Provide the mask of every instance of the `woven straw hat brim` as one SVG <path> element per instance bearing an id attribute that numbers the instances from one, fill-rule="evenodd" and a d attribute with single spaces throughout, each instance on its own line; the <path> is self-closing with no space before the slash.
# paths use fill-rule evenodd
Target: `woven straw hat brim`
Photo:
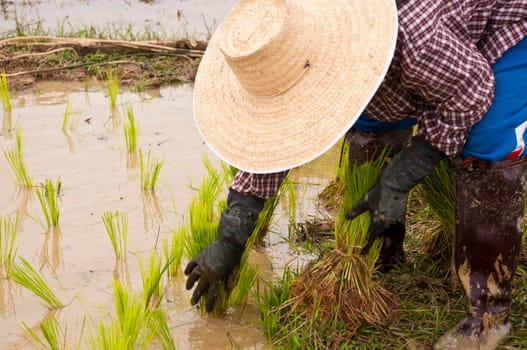
<path id="1" fill-rule="evenodd" d="M 222 24 L 212 36 L 197 72 L 194 90 L 194 118 L 202 137 L 215 154 L 228 163 L 242 170 L 255 173 L 270 173 L 290 169 L 304 164 L 323 154 L 339 141 L 350 127 L 354 124 L 381 83 L 393 55 L 397 33 L 397 14 L 394 0 L 288 0 L 287 4 L 304 18 L 302 49 L 312 53 L 309 58 L 309 68 L 291 87 L 275 95 L 263 97 L 252 94 L 242 87 L 227 62 L 218 44 Z M 282 58 L 275 62 L 273 72 L 282 67 L 285 73 L 289 68 L 291 57 L 301 54 L 299 48 L 284 42 Z"/>

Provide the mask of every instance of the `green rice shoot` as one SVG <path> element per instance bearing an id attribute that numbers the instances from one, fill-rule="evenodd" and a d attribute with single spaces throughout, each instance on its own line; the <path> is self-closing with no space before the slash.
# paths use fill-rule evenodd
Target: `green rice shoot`
<path id="1" fill-rule="evenodd" d="M 226 199 L 219 197 L 224 194 L 223 190 L 231 183 L 236 172 L 233 168 L 222 162 L 221 172 L 214 167 L 206 157 L 204 163 L 207 173 L 199 186 L 195 188 L 196 192 L 191 201 L 188 218 L 189 222 L 182 232 L 185 237 L 185 254 L 190 259 L 200 253 L 203 249 L 217 238 L 217 232 L 220 214 L 227 205 Z M 274 210 L 278 202 L 277 197 L 268 200 L 258 219 L 256 228 L 246 244 L 247 248 L 244 252 L 239 267 L 230 277 L 225 288 L 221 288 L 217 300 L 211 313 L 212 317 L 220 317 L 224 315 L 228 305 L 241 305 L 245 303 L 248 295 L 258 276 L 258 269 L 247 262 L 247 258 L 250 252 L 250 247 L 260 240 L 261 233 L 266 232 Z M 200 310 L 204 314 L 205 310 L 206 294 L 200 300 Z"/>
<path id="2" fill-rule="evenodd" d="M 335 219 L 335 246 L 325 253 L 317 260 L 309 264 L 301 271 L 293 273 L 287 269 L 284 273 L 283 280 L 278 287 L 273 284 L 268 284 L 258 302 L 263 323 L 269 328 L 266 332 L 273 344 L 294 348 L 312 347 L 317 348 L 324 348 L 330 345 L 337 346 L 336 340 L 342 337 L 351 339 L 363 324 L 385 325 L 392 319 L 394 305 L 393 296 L 374 280 L 375 262 L 380 251 L 381 241 L 377 240 L 366 256 L 361 254 L 362 248 L 366 242 L 369 223 L 369 212 L 351 221 L 345 218 L 345 213 L 375 184 L 386 160 L 388 153 L 384 152 L 363 164 L 348 166 L 346 146 L 344 147 L 343 160 L 337 171 L 336 184 L 341 187 L 334 194 L 342 197 L 336 210 L 338 216 Z M 274 312 L 276 316 L 265 314 Z"/>
<path id="3" fill-rule="evenodd" d="M 12 108 L 11 100 L 10 96 L 9 87 L 7 76 L 3 68 L 1 72 L 0 70 L 0 99 L 2 103 L 4 111 L 7 112 L 11 112 Z"/>
<path id="4" fill-rule="evenodd" d="M 55 309 L 63 307 L 64 305 L 55 294 L 45 281 L 40 273 L 36 271 L 28 261 L 21 257 L 19 257 L 21 263 L 15 263 L 11 264 L 8 270 L 8 274 L 14 281 L 32 292 L 39 297 L 43 304 L 50 309 Z"/>
<path id="5" fill-rule="evenodd" d="M 145 301 L 145 307 L 149 307 L 154 308 L 158 306 L 161 301 L 162 291 L 161 279 L 163 275 L 168 268 L 170 262 L 165 263 L 162 267 L 162 260 L 155 250 L 150 254 L 148 266 L 144 263 L 140 256 L 138 258 L 143 285 L 143 297 Z"/>
<path id="6" fill-rule="evenodd" d="M 111 242 L 115 255 L 117 259 L 121 259 L 126 258 L 127 252 L 128 219 L 127 213 L 122 213 L 117 210 L 114 212 L 108 211 L 104 212 L 102 216 L 102 220 L 106 230 Z"/>
<path id="7" fill-rule="evenodd" d="M 142 150 L 139 150 L 140 166 L 140 175 L 141 189 L 144 191 L 148 191 L 153 192 L 157 183 L 161 169 L 163 165 L 163 161 L 160 160 L 156 157 L 151 154 L 151 150 L 148 150 L 146 161 L 143 156 Z"/>
<path id="8" fill-rule="evenodd" d="M 59 196 L 61 185 L 60 177 L 55 183 L 50 179 L 46 179 L 43 185 L 35 187 L 35 194 L 36 194 L 42 209 L 47 226 L 47 229 L 50 229 L 59 225 L 60 209 L 58 204 L 59 200 Z"/>
<path id="9" fill-rule="evenodd" d="M 36 346 L 41 349 L 58 350 L 67 349 L 64 339 L 65 337 L 64 331 L 62 330 L 56 318 L 51 314 L 44 318 L 40 323 L 40 327 L 41 335 L 37 334 L 33 329 L 29 327 L 24 323 L 23 324 L 25 331 Z"/>
<path id="10" fill-rule="evenodd" d="M 114 69 L 108 69 L 106 74 L 107 80 L 106 84 L 107 92 L 109 97 L 110 107 L 113 109 L 115 109 L 117 105 L 117 98 L 119 93 L 120 87 L 120 79 L 118 71 Z"/>
<path id="11" fill-rule="evenodd" d="M 3 149 L 4 155 L 11 169 L 12 177 L 14 181 L 17 186 L 29 188 L 33 186 L 33 179 L 29 175 L 23 157 L 22 140 L 21 135 L 21 131 L 20 127 L 17 127 L 15 133 L 15 143 L 11 149 Z"/>
<path id="12" fill-rule="evenodd" d="M 4 268 L 8 267 L 13 263 L 15 258 L 17 254 L 18 249 L 16 246 L 16 240 L 19 224 L 19 217 L 18 213 L 13 217 L 0 217 L 0 263 Z"/>
<path id="13" fill-rule="evenodd" d="M 127 105 L 126 110 L 127 119 L 123 125 L 125 141 L 126 149 L 128 153 L 135 153 L 137 150 L 137 144 L 139 131 L 138 126 L 135 119 L 133 109 L 131 105 Z"/>
<path id="14" fill-rule="evenodd" d="M 155 309 L 150 311 L 149 318 L 149 326 L 152 333 L 161 345 L 163 350 L 176 350 L 175 342 L 172 333 L 171 329 L 170 329 L 166 318 L 165 313 L 162 309 Z"/>
<path id="15" fill-rule="evenodd" d="M 68 130 L 73 131 L 74 131 L 78 123 L 79 119 L 78 113 L 74 113 L 72 109 L 72 102 L 68 99 L 63 115 L 62 129 L 63 133 L 67 134 Z"/>
<path id="16" fill-rule="evenodd" d="M 165 238 L 163 241 L 163 253 L 166 262 L 171 261 L 167 268 L 167 274 L 169 278 L 178 274 L 180 265 L 184 254 L 185 244 L 185 231 L 181 228 L 172 232 L 171 239 Z"/>
<path id="17" fill-rule="evenodd" d="M 89 342 L 88 344 L 90 348 L 95 350 L 132 349 L 147 349 L 150 343 L 151 337 L 145 336 L 145 328 L 149 310 L 145 310 L 143 299 L 134 292 L 130 291 L 122 285 L 119 281 L 114 279 L 113 286 L 113 298 L 116 316 L 109 325 L 100 323 L 96 331 L 90 331 Z"/>
<path id="18" fill-rule="evenodd" d="M 428 205 L 420 212 L 416 213 L 414 220 L 419 218 L 420 215 L 432 214 L 434 220 L 439 225 L 428 225 L 431 227 L 425 227 L 420 231 L 424 232 L 423 243 L 423 250 L 433 255 L 440 255 L 444 257 L 450 257 L 453 247 L 455 228 L 455 203 L 454 184 L 451 160 L 447 158 L 439 164 L 430 175 L 425 178 L 421 182 L 415 189 L 416 197 L 424 201 Z"/>

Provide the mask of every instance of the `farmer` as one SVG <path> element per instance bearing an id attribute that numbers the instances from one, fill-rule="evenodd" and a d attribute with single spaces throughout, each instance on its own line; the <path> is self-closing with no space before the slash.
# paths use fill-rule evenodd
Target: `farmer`
<path id="1" fill-rule="evenodd" d="M 494 349 L 510 331 L 511 281 L 516 272 L 522 241 L 521 223 L 524 214 L 527 159 L 524 151 L 527 134 L 527 0 L 454 1 L 450 0 L 355 0 L 242 0 L 232 10 L 212 37 L 196 76 L 194 109 L 196 123 L 206 142 L 219 157 L 239 169 L 227 196 L 228 208 L 221 213 L 217 239 L 186 265 L 187 289 L 192 289 L 197 282 L 191 301 L 193 305 L 208 291 L 207 312 L 212 309 L 220 287 L 239 263 L 247 241 L 266 200 L 276 192 L 288 170 L 312 160 L 327 151 L 347 133 L 351 161 L 360 161 L 365 153 L 384 145 L 391 145 L 397 153 L 381 174 L 380 179 L 346 215 L 350 220 L 367 211 L 372 214 L 368 245 L 376 238 L 383 238 L 379 267 L 386 271 L 401 257 L 408 192 L 434 169 L 441 160 L 450 157 L 454 165 L 456 208 L 455 268 L 469 301 L 467 316 L 436 343 L 435 349 Z M 415 125 L 416 134 L 412 138 L 410 128 Z"/>

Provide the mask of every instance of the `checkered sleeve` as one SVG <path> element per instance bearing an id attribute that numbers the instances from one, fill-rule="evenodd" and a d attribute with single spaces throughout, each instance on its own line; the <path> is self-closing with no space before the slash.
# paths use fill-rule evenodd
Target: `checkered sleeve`
<path id="1" fill-rule="evenodd" d="M 281 184 L 287 175 L 289 171 L 284 171 L 276 173 L 264 174 L 258 174 L 242 171 L 238 171 L 234 178 L 233 182 L 231 183 L 230 188 L 244 194 L 250 194 L 260 198 L 267 199 L 276 193 Z"/>
<path id="2" fill-rule="evenodd" d="M 418 111 L 418 133 L 439 149 L 451 156 L 457 155 L 463 148 L 470 128 L 482 118 L 492 103 L 494 95 L 494 76 L 489 62 L 473 43 L 467 39 L 468 31 L 462 19 L 451 18 L 447 21 L 439 16 L 441 9 L 415 6 L 409 12 L 400 16 L 403 39 L 403 56 L 401 62 L 401 82 L 404 87 L 419 96 L 422 102 Z M 429 4 L 431 1 L 422 1 Z"/>

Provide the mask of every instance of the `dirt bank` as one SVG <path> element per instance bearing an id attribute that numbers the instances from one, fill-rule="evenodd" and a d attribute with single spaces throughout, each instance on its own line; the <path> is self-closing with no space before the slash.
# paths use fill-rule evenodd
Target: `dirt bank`
<path id="1" fill-rule="evenodd" d="M 124 41 L 97 39 L 36 36 L 34 37 L 17 37 L 0 40 L 0 65 L 8 77 L 10 89 L 20 90 L 32 87 L 38 80 L 73 81 L 105 80 L 109 69 L 116 69 L 119 73 L 121 84 L 138 91 L 151 87 L 157 87 L 172 84 L 192 82 L 200 59 L 208 42 L 187 40 L 150 42 Z"/>

